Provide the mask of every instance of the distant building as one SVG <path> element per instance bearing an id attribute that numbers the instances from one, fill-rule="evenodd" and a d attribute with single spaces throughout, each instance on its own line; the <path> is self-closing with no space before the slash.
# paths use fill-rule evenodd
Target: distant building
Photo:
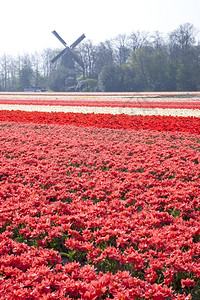
<path id="1" fill-rule="evenodd" d="M 24 92 L 42 92 L 42 88 L 40 87 L 35 86 L 32 86 L 24 88 Z"/>

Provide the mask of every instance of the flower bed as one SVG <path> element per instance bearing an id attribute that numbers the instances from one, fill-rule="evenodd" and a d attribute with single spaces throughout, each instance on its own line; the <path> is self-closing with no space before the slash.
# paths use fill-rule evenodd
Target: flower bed
<path id="1" fill-rule="evenodd" d="M 6 109 L 7 110 L 35 111 L 48 112 L 56 112 L 91 113 L 117 114 L 136 115 L 154 115 L 193 116 L 200 117 L 200 93 L 196 92 L 188 93 L 189 92 L 179 93 L 139 93 L 84 93 L 83 94 L 77 93 L 4 93 L 0 92 L 0 110 Z"/>
<path id="2" fill-rule="evenodd" d="M 76 126 L 82 126 L 89 127 L 91 126 L 99 128 L 127 129 L 131 129 L 140 130 L 147 129 L 159 131 L 177 131 L 195 133 L 200 134 L 200 118 L 194 117 L 185 117 L 163 116 L 149 116 L 135 115 L 131 116 L 122 114 L 116 115 L 108 114 L 74 113 L 52 112 L 51 113 L 45 112 L 39 112 L 19 111 L 21 110 L 15 111 L 0 110 L 0 121 L 21 122 L 33 122 L 43 124 L 70 124 Z"/>
<path id="3" fill-rule="evenodd" d="M 74 97 L 70 99 L 54 99 L 50 97 L 50 99 L 42 99 L 38 98 L 34 99 L 29 98 L 23 99 L 0 99 L 0 104 L 3 105 L 13 105 L 11 106 L 19 105 L 48 106 L 69 106 L 92 107 L 114 107 L 145 108 L 158 108 L 165 109 L 163 108 L 178 109 L 200 109 L 200 101 L 198 98 L 192 99 L 187 98 L 185 99 L 179 98 L 174 100 L 173 98 L 164 99 L 158 98 L 153 99 L 145 98 L 117 98 L 111 99 L 107 98 L 99 99 L 95 97 L 87 98 Z"/>
<path id="4" fill-rule="evenodd" d="M 173 299 L 196 299 L 200 298 L 200 198 L 200 145 L 199 118 L 191 117 L 138 116 L 90 114 L 26 112 L 20 111 L 0 111 L 0 258 L 0 299 L 152 299 L 156 300 Z"/>

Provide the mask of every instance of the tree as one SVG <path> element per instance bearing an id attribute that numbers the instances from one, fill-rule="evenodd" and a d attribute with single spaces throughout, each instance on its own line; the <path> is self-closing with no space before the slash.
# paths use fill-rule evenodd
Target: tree
<path id="1" fill-rule="evenodd" d="M 99 43 L 101 44 L 97 45 L 95 50 L 96 52 L 94 64 L 94 74 L 95 78 L 98 78 L 98 74 L 100 74 L 102 70 L 105 65 L 109 65 L 113 64 L 113 50 L 110 42 L 108 41 L 103 42 L 105 43 Z"/>
<path id="2" fill-rule="evenodd" d="M 97 91 L 98 80 L 97 79 L 89 78 L 83 78 L 83 76 L 82 76 L 78 79 L 78 83 L 76 87 L 76 91 L 88 92 L 92 92 Z"/>
<path id="3" fill-rule="evenodd" d="M 149 37 L 149 33 L 144 31 L 135 31 L 137 32 L 132 32 L 128 37 L 128 48 L 132 51 L 136 51 L 138 49 L 149 46 L 150 42 Z"/>
<path id="4" fill-rule="evenodd" d="M 99 76 L 99 89 L 104 92 L 118 92 L 123 91 L 123 77 L 122 68 L 119 66 L 112 64 L 110 65 L 104 66 L 104 67 Z"/>
<path id="5" fill-rule="evenodd" d="M 115 60 L 116 64 L 120 65 L 121 66 L 126 63 L 129 58 L 130 54 L 130 51 L 128 41 L 128 37 L 124 34 L 120 34 L 115 39 L 114 38 L 112 42 L 115 55 Z"/>
<path id="6" fill-rule="evenodd" d="M 136 73 L 135 75 L 135 70 L 130 68 L 127 64 L 123 64 L 121 68 L 122 68 L 123 84 L 123 91 L 131 92 L 132 91 L 136 91 L 137 88 L 135 84 L 135 79 Z"/>
<path id="7" fill-rule="evenodd" d="M 163 91 L 167 90 L 167 81 L 168 83 L 167 73 L 168 57 L 167 53 L 163 50 L 156 50 L 151 54 L 150 58 L 150 62 L 148 59 L 148 62 L 145 69 L 146 69 L 147 76 L 148 80 L 148 86 L 149 90 L 154 91 Z"/>
<path id="8" fill-rule="evenodd" d="M 199 88 L 200 80 L 199 72 L 197 68 L 186 59 L 185 61 L 182 61 L 182 63 L 179 63 L 177 71 L 176 80 L 176 86 L 177 90 L 182 91 L 195 91 Z"/>
<path id="9" fill-rule="evenodd" d="M 163 37 L 161 33 L 159 31 L 155 31 L 151 37 L 151 44 L 155 50 L 165 50 L 166 48 L 165 42 Z"/>
<path id="10" fill-rule="evenodd" d="M 150 59 L 149 52 L 148 48 L 138 48 L 136 51 L 131 53 L 131 55 L 130 59 L 128 63 L 130 67 L 135 73 L 134 82 L 135 90 L 138 91 L 144 91 L 148 89 L 148 79 L 147 66 L 150 62 Z"/>
<path id="11" fill-rule="evenodd" d="M 9 79 L 10 71 L 9 73 L 10 69 L 10 57 L 8 55 L 4 54 L 1 59 L 0 61 L 1 71 L 1 86 L 2 90 L 7 91 L 9 88 Z"/>
<path id="12" fill-rule="evenodd" d="M 32 84 L 33 75 L 33 71 L 31 67 L 27 65 L 23 67 L 19 72 L 19 89 L 20 91 L 24 91 L 25 88 L 29 88 Z"/>
<path id="13" fill-rule="evenodd" d="M 169 43 L 168 41 L 170 55 L 172 59 L 177 60 L 182 56 L 187 56 L 195 43 L 195 34 L 196 30 L 193 25 L 189 23 L 186 23 L 181 25 L 178 28 L 169 34 Z"/>
<path id="14" fill-rule="evenodd" d="M 31 57 L 29 54 L 25 54 L 22 56 L 18 56 L 17 60 L 16 61 L 16 68 L 18 73 L 18 77 L 17 90 L 22 91 L 24 91 L 25 88 L 28 88 L 34 84 L 34 70 L 33 70 L 31 61 L 32 61 Z"/>
<path id="15" fill-rule="evenodd" d="M 134 77 L 134 87 L 136 91 L 162 91 L 167 90 L 168 82 L 168 55 L 166 50 L 162 49 L 155 49 L 151 47 L 147 47 L 138 49 L 134 52 L 132 52 L 131 57 L 129 63 L 130 68 L 134 71 L 135 76 Z"/>
<path id="16" fill-rule="evenodd" d="M 176 91 L 177 89 L 176 81 L 177 77 L 176 78 L 177 72 L 177 67 L 176 63 L 175 63 L 169 59 L 169 56 L 168 58 L 168 63 L 166 69 L 166 75 L 167 73 L 166 80 L 167 80 L 166 85 L 166 91 Z"/>
<path id="17" fill-rule="evenodd" d="M 78 52 L 81 59 L 83 63 L 84 67 L 82 71 L 83 75 L 84 76 L 89 77 L 93 77 L 94 72 L 94 68 L 96 53 L 95 47 L 90 40 L 89 41 L 81 43 L 78 47 Z"/>
<path id="18" fill-rule="evenodd" d="M 65 67 L 61 66 L 60 67 L 51 72 L 50 87 L 50 89 L 57 92 L 62 92 L 67 91 L 67 87 L 68 89 L 72 83 L 70 81 L 70 74 L 68 74 Z M 68 78 L 68 83 L 67 81 Z"/>

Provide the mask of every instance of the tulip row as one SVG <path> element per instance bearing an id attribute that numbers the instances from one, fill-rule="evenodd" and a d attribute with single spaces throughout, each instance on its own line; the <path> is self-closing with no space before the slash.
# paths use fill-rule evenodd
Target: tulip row
<path id="1" fill-rule="evenodd" d="M 11 99 L 13 98 L 7 99 L 0 99 L 0 104 L 9 105 L 41 105 L 56 106 L 54 105 L 63 106 L 71 106 L 90 107 L 94 106 L 95 107 L 119 107 L 140 108 L 159 108 L 164 109 L 162 108 L 179 109 L 200 109 L 200 99 L 176 99 L 174 102 L 174 98 L 167 99 L 167 101 L 163 99 L 154 99 L 154 100 L 146 98 L 147 99 L 141 98 L 132 98 L 116 99 L 112 100 L 108 99 L 98 99 L 94 98 L 78 99 L 80 98 L 74 99 L 75 98 L 65 100 L 59 99 Z"/>
<path id="2" fill-rule="evenodd" d="M 123 129 L 144 130 L 167 131 L 176 131 L 193 133 L 200 134 L 200 118 L 194 117 L 185 117 L 163 116 L 158 115 L 154 116 L 150 116 L 134 115 L 131 116 L 122 114 L 116 115 L 109 114 L 77 113 L 51 112 L 51 113 L 46 112 L 42 112 L 34 111 L 36 112 L 25 111 L 15 110 L 17 111 L 10 110 L 0 110 L 0 121 L 19 122 L 23 122 L 27 123 L 31 122 L 42 124 L 67 124 L 77 126 L 104 128 Z"/>
<path id="3" fill-rule="evenodd" d="M 0 299 L 147 299 L 193 299 L 200 297 L 200 197 L 200 152 L 199 118 L 123 116 L 50 113 L 1 111 L 0 116 L 0 240 Z"/>
<path id="4" fill-rule="evenodd" d="M 145 98 L 128 98 L 120 99 L 122 98 L 111 99 L 107 98 L 102 99 L 90 98 L 81 99 L 77 98 L 61 99 L 53 99 L 49 98 L 45 99 L 34 99 L 29 98 L 25 99 L 0 99 L 0 104 L 5 104 L 18 105 L 22 104 L 29 105 L 50 105 L 73 106 L 88 106 L 107 107 L 105 106 L 112 107 L 130 107 L 159 108 L 179 108 L 183 109 L 185 108 L 196 109 L 200 108 L 200 99 L 184 99 L 180 98 L 176 99 L 172 98 L 167 99 L 157 98 L 153 99 Z"/>

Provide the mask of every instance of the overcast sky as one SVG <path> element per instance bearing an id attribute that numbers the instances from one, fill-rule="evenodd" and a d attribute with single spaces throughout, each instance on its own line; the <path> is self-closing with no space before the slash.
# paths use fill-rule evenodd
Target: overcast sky
<path id="1" fill-rule="evenodd" d="M 177 29 L 180 24 L 191 23 L 200 31 L 200 0 L 70 0 L 1 0 L 0 15 L 0 55 L 5 54 L 16 55 L 26 53 L 33 53 L 48 48 L 62 48 L 62 45 L 51 32 L 55 29 L 67 43 L 69 45 L 83 33 L 85 34 L 87 39 L 91 40 L 96 44 L 115 37 L 119 34 L 129 34 L 134 31 L 148 31 L 151 33 L 158 31 L 165 34 Z"/>

